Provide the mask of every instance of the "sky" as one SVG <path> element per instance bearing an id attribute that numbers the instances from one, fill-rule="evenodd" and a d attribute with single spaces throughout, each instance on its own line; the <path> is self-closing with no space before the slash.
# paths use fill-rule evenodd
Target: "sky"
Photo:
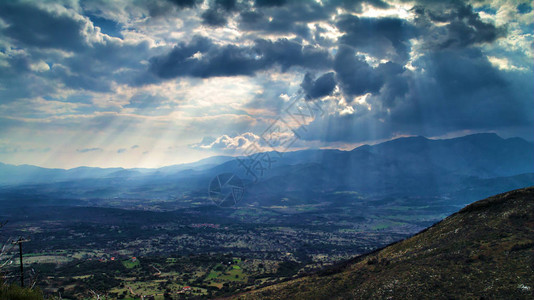
<path id="1" fill-rule="evenodd" d="M 288 151 L 312 148 L 348 149 L 404 136 L 420 135 L 433 138 L 445 138 L 480 132 L 494 132 L 505 138 L 519 136 L 531 141 L 534 136 L 534 14 L 531 1 L 479 0 L 466 1 L 338 0 L 151 0 L 86 1 L 67 0 L 63 1 L 0 1 L 0 163 L 29 164 L 54 168 L 93 167 L 157 167 L 194 161 L 216 155 L 240 155 L 269 150 Z"/>

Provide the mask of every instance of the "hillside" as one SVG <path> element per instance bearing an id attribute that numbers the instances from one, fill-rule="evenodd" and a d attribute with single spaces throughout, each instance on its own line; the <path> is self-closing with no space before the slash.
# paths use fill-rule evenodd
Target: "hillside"
<path id="1" fill-rule="evenodd" d="M 233 299 L 423 299 L 429 298 L 458 299 L 526 299 L 532 297 L 534 290 L 533 254 L 534 246 L 534 186 L 502 194 L 476 202 L 429 228 L 410 238 L 364 256 L 359 257 L 336 268 L 236 296 Z"/>

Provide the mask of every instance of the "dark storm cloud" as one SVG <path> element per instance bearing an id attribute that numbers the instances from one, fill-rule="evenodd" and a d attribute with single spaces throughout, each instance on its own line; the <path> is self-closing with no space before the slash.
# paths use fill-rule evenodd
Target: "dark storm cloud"
<path id="1" fill-rule="evenodd" d="M 198 8 L 203 2 L 205 0 L 145 0 L 141 1 L 125 1 L 131 3 L 131 7 L 140 8 L 144 15 L 154 18 L 167 17 L 171 17 L 181 10 L 192 9 Z M 108 3 L 108 2 L 113 4 L 113 1 L 101 1 L 97 6 L 99 11 L 100 8 L 105 9 Z M 86 6 L 91 1 L 83 1 Z M 113 8 L 113 5 L 110 6 Z"/>
<path id="2" fill-rule="evenodd" d="M 61 13 L 43 10 L 31 3 L 19 2 L 1 2 L 0 7 L 0 18 L 8 25 L 0 31 L 1 36 L 7 37 L 13 48 L 25 49 L 20 53 L 12 54 L 7 57 L 8 66 L 0 66 L 0 77 L 5 85 L 9 83 L 9 89 L 0 89 L 0 95 L 2 99 L 9 101 L 20 98 L 51 94 L 61 86 L 76 90 L 87 90 L 101 92 L 109 92 L 113 83 L 134 84 L 141 74 L 146 72 L 146 67 L 140 62 L 148 58 L 149 47 L 147 42 L 133 43 L 123 43 L 121 39 L 102 36 L 95 38 L 99 31 L 92 29 L 91 21 L 73 13 Z M 31 70 L 30 65 L 40 61 L 45 61 L 49 68 L 37 74 Z M 48 52 L 44 49 L 58 49 L 70 52 L 74 55 L 65 55 L 58 52 Z M 87 42 L 89 36 L 93 37 L 93 42 Z M 121 68 L 125 71 L 115 72 Z"/>
<path id="3" fill-rule="evenodd" d="M 258 70 L 264 68 L 264 62 L 257 58 L 258 54 L 252 48 L 244 47 L 241 48 L 233 45 L 221 46 L 215 45 L 210 39 L 196 36 L 189 44 L 182 43 L 174 47 L 174 49 L 165 55 L 154 57 L 150 60 L 150 69 L 153 73 L 162 78 L 170 78 L 186 76 L 199 77 L 226 76 L 247 75 L 251 75 Z M 194 57 L 195 54 L 199 54 L 199 57 Z"/>
<path id="4" fill-rule="evenodd" d="M 84 28 L 84 22 L 80 20 L 75 20 L 68 16 L 51 13 L 40 9 L 28 3 L 5 1 L 0 2 L 0 17 L 6 22 L 8 26 L 0 30 L 4 35 L 21 43 L 26 46 L 44 48 L 51 48 L 67 50 L 78 50 L 84 47 L 85 43 L 79 32 Z"/>
<path id="5" fill-rule="evenodd" d="M 213 2 L 215 6 L 220 7 L 225 10 L 230 11 L 236 9 L 237 5 L 237 0 L 215 0 Z"/>
<path id="6" fill-rule="evenodd" d="M 339 49 L 334 61 L 334 69 L 336 72 L 336 78 L 348 102 L 352 101 L 353 97 L 363 95 L 369 93 L 380 96 L 381 101 L 380 106 L 389 107 L 393 106 L 395 99 L 401 97 L 408 92 L 408 87 L 406 70 L 403 65 L 392 62 L 381 63 L 376 67 L 372 67 L 366 62 L 362 56 L 358 56 L 353 48 L 344 46 Z"/>
<path id="7" fill-rule="evenodd" d="M 435 49 L 456 48 L 463 48 L 483 43 L 491 43 L 500 37 L 505 36 L 505 29 L 497 27 L 490 23 L 483 22 L 478 14 L 474 12 L 471 6 L 458 1 L 454 1 L 449 3 L 434 2 L 428 3 L 422 2 L 412 9 L 416 15 L 416 24 L 420 30 L 426 34 L 426 38 L 425 42 L 429 48 Z M 442 27 L 438 27 L 434 26 L 435 22 L 448 23 Z"/>
<path id="8" fill-rule="evenodd" d="M 209 9 L 203 12 L 202 15 L 203 23 L 210 26 L 222 26 L 227 24 L 227 18 L 226 13 L 216 9 Z"/>
<path id="9" fill-rule="evenodd" d="M 493 67 L 480 49 L 469 48 L 465 49 L 449 49 L 428 53 L 417 60 L 414 64 L 425 69 L 424 73 L 408 71 L 401 66 L 390 62 L 378 66 L 373 72 L 382 84 L 367 100 L 372 109 L 354 103 L 355 114 L 331 114 L 317 119 L 308 125 L 306 133 L 301 138 L 308 140 L 359 142 L 367 140 L 390 138 L 399 134 L 434 136 L 462 130 L 482 131 L 512 128 L 524 128 L 532 125 L 534 121 L 534 106 L 529 99 L 534 98 L 534 87 L 527 77 L 515 72 L 503 72 Z M 347 87 L 342 84 L 343 89 L 353 89 L 352 85 Z M 358 92 L 362 93 L 366 89 L 362 87 Z"/>
<path id="10" fill-rule="evenodd" d="M 211 26 L 221 26 L 226 25 L 228 21 L 227 19 L 231 14 L 234 11 L 238 9 L 236 0 L 215 0 L 210 2 L 210 7 L 203 12 L 201 16 L 204 24 Z"/>
<path id="11" fill-rule="evenodd" d="M 327 68 L 330 64 L 330 58 L 327 51 L 309 46 L 303 46 L 296 41 L 285 39 L 280 39 L 274 42 L 260 39 L 256 40 L 254 46 L 239 46 L 231 45 L 220 46 L 215 44 L 209 39 L 197 36 L 188 44 L 183 43 L 174 47 L 168 54 L 154 57 L 150 60 L 150 71 L 159 77 L 164 79 L 187 76 L 205 78 L 209 77 L 222 76 L 252 75 L 256 72 L 277 66 L 284 72 L 294 66 L 316 69 Z"/>
<path id="12" fill-rule="evenodd" d="M 256 31 L 270 33 L 293 33 L 301 37 L 307 38 L 310 37 L 310 31 L 305 22 L 301 22 L 291 21 L 291 19 L 283 18 L 273 18 L 261 12 L 253 11 L 248 11 L 246 12 L 242 12 L 240 16 L 239 29 L 246 31 Z"/>
<path id="13" fill-rule="evenodd" d="M 409 55 L 409 39 L 415 36 L 415 28 L 403 20 L 395 18 L 361 18 L 351 15 L 343 15 L 336 24 L 339 30 L 345 33 L 340 39 L 340 43 L 352 46 L 363 52 L 368 53 L 379 58 L 397 58 L 401 60 L 406 60 Z"/>
<path id="14" fill-rule="evenodd" d="M 330 0 L 325 1 L 327 7 L 342 7 L 348 9 L 357 11 L 361 11 L 361 7 L 362 3 L 366 3 L 371 5 L 377 8 L 381 8 L 385 9 L 390 7 L 390 6 L 386 1 L 378 0 Z"/>
<path id="15" fill-rule="evenodd" d="M 344 93 L 349 96 L 357 96 L 369 93 L 374 93 L 378 92 L 384 81 L 382 75 L 375 71 L 370 65 L 366 63 L 363 57 L 356 56 L 356 52 L 354 49 L 347 47 L 340 47 L 336 55 L 334 62 L 334 69 L 336 72 L 336 76 Z"/>
<path id="16" fill-rule="evenodd" d="M 326 96 L 331 94 L 334 90 L 336 86 L 336 83 L 333 72 L 326 73 L 314 80 L 314 77 L 310 72 L 306 73 L 302 82 L 301 86 L 304 91 L 306 95 L 306 98 L 310 100 Z"/>
<path id="17" fill-rule="evenodd" d="M 321 6 L 325 11 L 331 12 L 337 8 L 340 7 L 358 12 L 360 12 L 362 3 L 368 4 L 378 8 L 389 8 L 390 6 L 387 2 L 380 0 L 324 0 Z M 294 7 L 299 6 L 297 5 L 316 4 L 314 1 L 290 0 L 255 0 L 254 3 L 257 8 L 277 8 L 281 7 L 294 5 Z"/>
<path id="18" fill-rule="evenodd" d="M 322 20 L 326 20 L 332 16 L 333 11 L 330 7 L 326 7 L 313 1 L 290 1 L 290 2 L 276 6 L 260 7 L 254 10 L 242 10 L 238 19 L 240 29 L 244 31 L 253 31 L 271 33 L 293 33 L 304 38 L 310 38 L 310 32 L 307 23 Z"/>
<path id="19" fill-rule="evenodd" d="M 271 33 L 292 33 L 305 39 L 310 40 L 314 38 L 311 34 L 308 26 L 308 22 L 325 21 L 330 23 L 333 15 L 337 14 L 337 9 L 342 8 L 354 12 L 361 12 L 363 3 L 380 8 L 388 8 L 389 6 L 386 2 L 378 0 L 361 1 L 359 0 L 326 0 L 319 3 L 312 1 L 267 1 L 256 2 L 254 8 L 243 5 L 240 10 L 240 15 L 238 19 L 239 27 L 242 31 L 249 31 Z M 319 37 L 314 41 L 320 43 L 324 40 Z"/>
<path id="20" fill-rule="evenodd" d="M 146 66 L 142 64 L 142 60 L 147 59 L 149 55 L 149 45 L 145 42 L 141 42 L 137 44 L 125 44 L 118 40 L 109 39 L 103 43 L 96 43 L 90 46 L 87 46 L 74 55 L 59 59 L 60 64 L 53 64 L 49 71 L 40 75 L 49 79 L 61 82 L 68 88 L 102 92 L 106 92 L 110 91 L 113 83 L 117 83 L 133 85 L 137 85 L 137 81 L 147 82 L 150 79 L 146 76 Z M 118 72 L 116 71 L 123 68 L 123 71 Z M 138 78 L 143 76 L 142 80 Z"/>
<path id="21" fill-rule="evenodd" d="M 189 7 L 193 7 L 200 3 L 202 3 L 202 0 L 166 0 L 177 6 L 181 8 Z"/>
<path id="22" fill-rule="evenodd" d="M 330 66 L 331 61 L 327 50 L 310 46 L 304 46 L 297 41 L 285 39 L 279 39 L 275 42 L 268 40 L 258 39 L 255 43 L 254 49 L 260 53 L 267 66 L 277 65 L 281 66 L 283 72 L 287 71 L 290 67 L 297 66 L 313 69 L 322 69 Z"/>
<path id="23" fill-rule="evenodd" d="M 460 94 L 468 95 L 476 92 L 480 90 L 487 90 L 497 88 L 506 88 L 506 84 L 502 76 L 501 72 L 492 65 L 481 51 L 477 49 L 467 49 L 459 51 L 448 50 L 431 53 L 422 60 L 421 64 L 438 83 L 444 96 L 454 96 Z"/>
<path id="24" fill-rule="evenodd" d="M 282 6 L 287 3 L 287 0 L 255 0 L 254 2 L 256 7 L 265 7 Z"/>
<path id="25" fill-rule="evenodd" d="M 46 95 L 55 91 L 56 89 L 56 84 L 42 77 L 32 76 L 32 71 L 30 67 L 31 62 L 31 58 L 28 54 L 19 52 L 8 56 L 4 61 L 8 64 L 6 65 L 0 65 L 0 104 L 12 102 L 20 98 L 28 98 L 38 96 Z"/>

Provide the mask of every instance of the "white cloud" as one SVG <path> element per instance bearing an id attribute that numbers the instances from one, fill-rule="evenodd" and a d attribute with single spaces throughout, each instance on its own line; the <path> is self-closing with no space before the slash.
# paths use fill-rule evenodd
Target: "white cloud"
<path id="1" fill-rule="evenodd" d="M 252 146 L 258 146 L 261 142 L 260 137 L 251 132 L 247 132 L 233 137 L 226 135 L 219 136 L 215 139 L 211 138 L 204 138 L 202 142 L 190 145 L 192 148 L 204 150 L 213 150 L 235 152 L 242 152 L 251 147 Z"/>
<path id="2" fill-rule="evenodd" d="M 488 60 L 489 60 L 491 64 L 495 66 L 501 70 L 505 70 L 522 71 L 526 71 L 527 69 L 528 68 L 520 67 L 511 64 L 507 58 L 503 57 L 504 58 L 499 58 L 492 56 L 488 56 Z"/>
<path id="3" fill-rule="evenodd" d="M 50 70 L 50 68 L 48 64 L 42 60 L 39 61 L 30 65 L 30 69 L 33 71 L 38 72 L 44 72 Z"/>

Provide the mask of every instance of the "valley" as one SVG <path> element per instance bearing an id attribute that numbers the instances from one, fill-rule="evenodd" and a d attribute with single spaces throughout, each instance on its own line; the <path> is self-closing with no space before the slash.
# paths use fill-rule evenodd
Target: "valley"
<path id="1" fill-rule="evenodd" d="M 517 139 L 502 139 L 496 135 L 482 134 L 447 140 L 433 140 L 421 138 L 403 138 L 372 146 L 363 146 L 350 151 L 326 150 L 309 150 L 285 153 L 258 181 L 253 181 L 232 157 L 218 157 L 191 164 L 152 170 L 102 169 L 82 168 L 68 170 L 2 165 L 0 169 L 13 173 L 11 177 L 0 177 L 0 220 L 9 221 L 0 232 L 2 241 L 22 237 L 31 240 L 24 244 L 25 281 L 40 287 L 46 295 L 60 296 L 64 299 L 90 299 L 98 295 L 121 299 L 152 297 L 156 299 L 226 297 L 305 276 L 412 236 L 479 199 L 534 184 L 533 144 Z M 208 192 L 208 183 L 222 173 L 241 178 L 243 185 L 237 204 L 230 207 L 218 207 Z M 11 247 L 0 258 L 9 264 L 4 268 L 11 283 L 19 279 L 17 251 Z M 233 189 L 227 189 L 228 195 L 235 198 Z M 446 149 L 455 149 L 452 155 Z"/>
<path id="2" fill-rule="evenodd" d="M 9 221 L 4 230 L 14 236 L 23 236 L 32 240 L 24 245 L 26 267 L 35 270 L 37 283 L 47 292 L 74 298 L 89 296 L 91 290 L 118 296 L 163 294 L 169 290 L 182 294 L 211 296 L 229 294 L 245 289 L 273 283 L 347 259 L 404 238 L 430 225 L 444 217 L 454 206 L 442 206 L 439 214 L 432 208 L 412 202 L 412 206 L 403 205 L 401 201 L 366 200 L 361 196 L 351 205 L 342 205 L 335 200 L 341 193 L 336 193 L 330 202 L 310 206 L 256 208 L 252 207 L 224 208 L 208 205 L 166 212 L 96 207 L 24 207 L 14 210 L 12 214 L 3 213 L 0 217 Z M 222 261 L 238 259 L 235 269 L 217 267 Z M 11 274 L 17 274 L 17 263 L 13 264 Z M 183 286 L 191 286 L 191 291 L 184 291 Z"/>

